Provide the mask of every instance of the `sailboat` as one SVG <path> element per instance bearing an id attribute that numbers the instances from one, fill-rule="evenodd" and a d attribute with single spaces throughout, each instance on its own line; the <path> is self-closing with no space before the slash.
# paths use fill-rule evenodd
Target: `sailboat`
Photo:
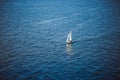
<path id="1" fill-rule="evenodd" d="M 67 37 L 66 43 L 68 44 L 72 44 L 72 32 L 70 31 Z"/>

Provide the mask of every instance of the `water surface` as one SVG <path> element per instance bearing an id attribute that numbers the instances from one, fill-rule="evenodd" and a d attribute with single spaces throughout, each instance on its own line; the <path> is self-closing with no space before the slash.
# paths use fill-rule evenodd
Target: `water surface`
<path id="1" fill-rule="evenodd" d="M 120 2 L 117 0 L 86 0 L 39 0 L 31 1 L 33 0 L 28 1 L 18 0 L 4 0 L 0 2 L 0 79 L 5 80 L 119 80 L 120 78 L 120 38 Z M 73 33 L 73 39 L 74 43 L 71 45 L 66 45 L 66 37 L 71 29 Z"/>

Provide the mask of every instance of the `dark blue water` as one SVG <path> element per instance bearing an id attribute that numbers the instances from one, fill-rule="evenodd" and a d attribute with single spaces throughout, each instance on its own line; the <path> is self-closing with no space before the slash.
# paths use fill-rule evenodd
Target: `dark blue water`
<path id="1" fill-rule="evenodd" d="M 2 0 L 0 3 L 0 80 L 120 80 L 120 0 L 33 0 L 35 1 L 29 0 Z M 71 29 L 73 33 L 73 45 L 66 45 L 66 37 Z"/>

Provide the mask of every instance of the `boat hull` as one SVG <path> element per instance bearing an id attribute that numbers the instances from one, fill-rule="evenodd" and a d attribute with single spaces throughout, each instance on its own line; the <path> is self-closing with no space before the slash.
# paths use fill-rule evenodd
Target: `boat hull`
<path id="1" fill-rule="evenodd" d="M 70 42 L 67 42 L 67 44 L 72 44 L 72 41 L 68 41 Z"/>

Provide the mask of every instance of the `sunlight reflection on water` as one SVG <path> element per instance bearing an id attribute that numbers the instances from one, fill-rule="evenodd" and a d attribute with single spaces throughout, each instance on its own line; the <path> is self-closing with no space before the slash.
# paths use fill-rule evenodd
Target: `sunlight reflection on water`
<path id="1" fill-rule="evenodd" d="M 66 44 L 66 48 L 67 54 L 71 54 L 73 50 L 72 48 L 72 44 Z"/>

